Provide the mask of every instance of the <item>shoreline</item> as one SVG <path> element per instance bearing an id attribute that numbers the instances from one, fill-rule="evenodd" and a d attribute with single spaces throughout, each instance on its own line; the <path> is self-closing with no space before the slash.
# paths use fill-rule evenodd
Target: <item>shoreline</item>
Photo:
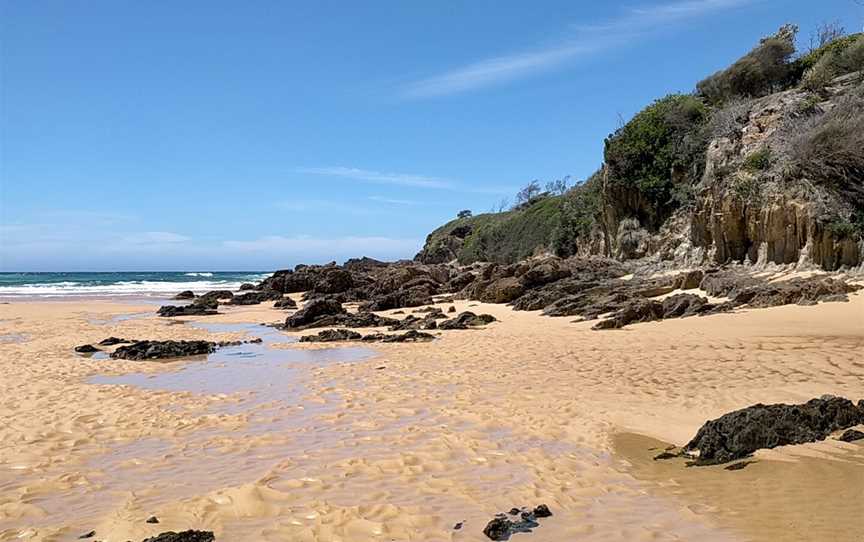
<path id="1" fill-rule="evenodd" d="M 780 307 L 642 324 L 616 331 L 591 331 L 589 325 L 469 300 L 445 304 L 493 314 L 500 321 L 483 329 L 445 332 L 433 343 L 374 345 L 376 356 L 358 361 L 294 367 L 303 392 L 293 401 L 247 407 L 244 397 L 157 391 L 125 386 L 87 384 L 91 374 L 180 373 L 190 362 L 156 363 L 82 359 L 70 347 L 109 336 L 235 340 L 243 334 L 210 332 L 152 316 L 116 321 L 111 317 L 155 308 L 106 301 L 14 303 L 0 306 L 0 333 L 25 333 L 26 342 L 0 343 L 5 381 L 0 434 L 6 447 L 0 473 L 0 540 L 70 540 L 93 528 L 105 542 L 143 538 L 168 529 L 207 528 L 223 540 L 390 540 L 483 540 L 482 527 L 497 511 L 546 503 L 555 514 L 529 535 L 517 535 L 516 540 L 636 540 L 640 539 L 773 540 L 844 539 L 852 522 L 805 521 L 810 505 L 799 491 L 819 491 L 826 508 L 844 514 L 849 497 L 834 477 L 790 476 L 783 466 L 816 463 L 864 465 L 859 446 L 831 441 L 757 452 L 757 464 L 739 473 L 712 467 L 677 470 L 622 451 L 614 443 L 624 432 L 681 446 L 706 419 L 757 402 L 796 402 L 829 393 L 857 399 L 864 394 L 864 367 L 854 353 L 864 350 L 864 294 L 857 292 L 845 303 Z M 796 487 L 790 499 L 740 508 L 730 487 L 756 472 L 776 490 L 766 496 L 778 500 L 784 487 Z M 285 318 L 268 304 L 226 308 L 224 314 L 181 320 L 208 323 L 258 323 Z M 776 526 L 793 517 L 800 522 L 795 533 L 781 533 Z M 775 511 L 770 521 L 755 521 L 748 511 Z M 158 527 L 142 522 L 151 513 L 160 518 Z M 271 349 L 301 349 L 295 344 L 280 344 Z M 91 315 L 103 316 L 104 325 L 88 321 Z"/>

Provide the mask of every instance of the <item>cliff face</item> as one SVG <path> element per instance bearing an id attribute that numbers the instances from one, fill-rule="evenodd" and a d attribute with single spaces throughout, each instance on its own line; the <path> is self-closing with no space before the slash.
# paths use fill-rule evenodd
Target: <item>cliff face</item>
<path id="1" fill-rule="evenodd" d="M 601 255 L 622 260 L 644 258 L 674 261 L 683 265 L 720 264 L 730 262 L 793 264 L 833 270 L 861 266 L 864 256 L 864 171 L 847 168 L 842 176 L 832 175 L 830 161 L 823 169 L 804 160 L 826 159 L 832 153 L 810 151 L 812 147 L 850 136 L 833 128 L 836 123 L 851 123 L 851 131 L 861 124 L 864 108 L 864 74 L 857 72 L 838 77 L 818 93 L 797 88 L 731 104 L 715 111 L 697 163 L 689 168 L 700 175 L 694 180 L 676 166 L 667 172 L 672 191 L 688 195 L 670 214 L 667 206 L 662 209 L 638 187 L 611 181 L 608 164 L 585 185 L 562 196 L 548 196 L 523 209 L 454 220 L 432 233 L 416 259 L 424 263 L 491 261 L 508 263 L 542 252 L 564 255 Z"/>

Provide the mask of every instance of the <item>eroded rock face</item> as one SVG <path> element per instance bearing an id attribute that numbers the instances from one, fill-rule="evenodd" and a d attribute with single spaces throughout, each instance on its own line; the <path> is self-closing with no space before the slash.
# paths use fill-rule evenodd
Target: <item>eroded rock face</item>
<path id="1" fill-rule="evenodd" d="M 154 537 L 147 538 L 142 542 L 215 542 L 215 537 L 213 532 L 207 531 L 188 530 L 181 532 L 175 532 L 171 531 L 162 533 Z"/>
<path id="2" fill-rule="evenodd" d="M 747 456 L 759 449 L 824 440 L 832 432 L 864 423 L 864 400 L 857 405 L 845 398 L 827 396 L 796 405 L 780 404 L 765 405 L 759 404 L 737 410 L 705 423 L 695 436 L 684 448 L 685 452 L 698 454 L 698 463 L 706 464 L 727 462 Z"/>

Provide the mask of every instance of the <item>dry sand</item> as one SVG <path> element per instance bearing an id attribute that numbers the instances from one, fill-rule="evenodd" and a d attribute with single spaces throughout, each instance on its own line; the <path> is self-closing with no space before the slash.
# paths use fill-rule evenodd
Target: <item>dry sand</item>
<path id="1" fill-rule="evenodd" d="M 72 353 L 73 346 L 109 337 L 237 339 L 238 333 L 213 333 L 150 316 L 114 321 L 116 315 L 154 311 L 152 307 L 92 301 L 0 304 L 0 541 L 72 540 L 93 529 L 99 541 L 138 541 L 161 531 L 201 528 L 215 531 L 219 541 L 481 541 L 483 525 L 497 512 L 546 502 L 555 514 L 532 533 L 516 535 L 513 541 L 708 541 L 859 540 L 864 504 L 864 446 L 831 441 L 756 453 L 755 463 L 738 472 L 712 467 L 686 469 L 680 462 L 656 462 L 651 459 L 666 443 L 683 445 L 705 420 L 756 402 L 798 402 L 827 393 L 864 399 L 864 295 L 858 294 L 848 303 L 792 306 L 638 325 L 618 331 L 591 332 L 589 324 L 512 311 L 503 306 L 458 302 L 457 308 L 493 313 L 501 321 L 481 330 L 444 332 L 434 343 L 375 345 L 375 356 L 348 362 L 288 361 L 271 365 L 255 377 L 260 393 L 192 393 L 87 383 L 93 375 L 149 373 L 156 388 L 170 376 L 230 374 L 230 364 L 162 363 L 86 359 Z M 285 315 L 266 306 L 230 308 L 222 315 L 188 320 L 215 322 L 274 322 Z M 279 355 L 301 347 L 285 343 L 272 348 Z M 158 526 L 144 523 L 151 514 L 160 518 Z"/>

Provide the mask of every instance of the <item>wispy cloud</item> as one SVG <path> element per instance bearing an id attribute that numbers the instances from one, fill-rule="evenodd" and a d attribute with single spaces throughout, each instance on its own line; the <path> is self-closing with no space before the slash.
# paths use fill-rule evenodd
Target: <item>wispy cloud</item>
<path id="1" fill-rule="evenodd" d="M 351 167 L 337 166 L 327 167 L 304 167 L 295 169 L 296 173 L 353 180 L 370 183 L 396 185 L 419 188 L 446 190 L 467 193 L 500 195 L 511 193 L 515 188 L 507 186 L 486 186 L 463 183 L 449 178 L 409 173 L 387 173 Z M 395 204 L 408 204 L 408 200 L 398 200 L 373 196 L 368 199 Z"/>
<path id="2" fill-rule="evenodd" d="M 375 183 L 430 188 L 449 188 L 453 186 L 453 182 L 447 179 L 416 174 L 400 173 L 389 173 L 348 167 L 336 166 L 334 167 L 323 167 L 297 168 L 298 173 L 344 178 Z"/>
<path id="3" fill-rule="evenodd" d="M 126 244 L 143 245 L 160 245 L 182 243 L 191 240 L 189 237 L 171 232 L 155 231 L 127 235 L 121 241 Z"/>
<path id="4" fill-rule="evenodd" d="M 417 99 L 454 94 L 510 81 L 563 66 L 579 58 L 586 57 L 609 49 L 616 46 L 633 43 L 635 39 L 666 28 L 670 25 L 684 20 L 707 16 L 712 13 L 754 2 L 759 0 L 684 0 L 648 6 L 631 8 L 623 12 L 616 18 L 591 24 L 579 24 L 570 26 L 571 35 L 555 43 L 529 51 L 513 53 L 480 60 L 455 69 L 410 83 L 403 88 L 401 93 L 404 97 Z"/>
<path id="5" fill-rule="evenodd" d="M 403 206 L 418 205 L 419 203 L 418 201 L 402 199 L 391 198 L 379 196 L 369 196 L 368 199 L 376 202 L 383 203 L 391 205 L 399 205 Z"/>

